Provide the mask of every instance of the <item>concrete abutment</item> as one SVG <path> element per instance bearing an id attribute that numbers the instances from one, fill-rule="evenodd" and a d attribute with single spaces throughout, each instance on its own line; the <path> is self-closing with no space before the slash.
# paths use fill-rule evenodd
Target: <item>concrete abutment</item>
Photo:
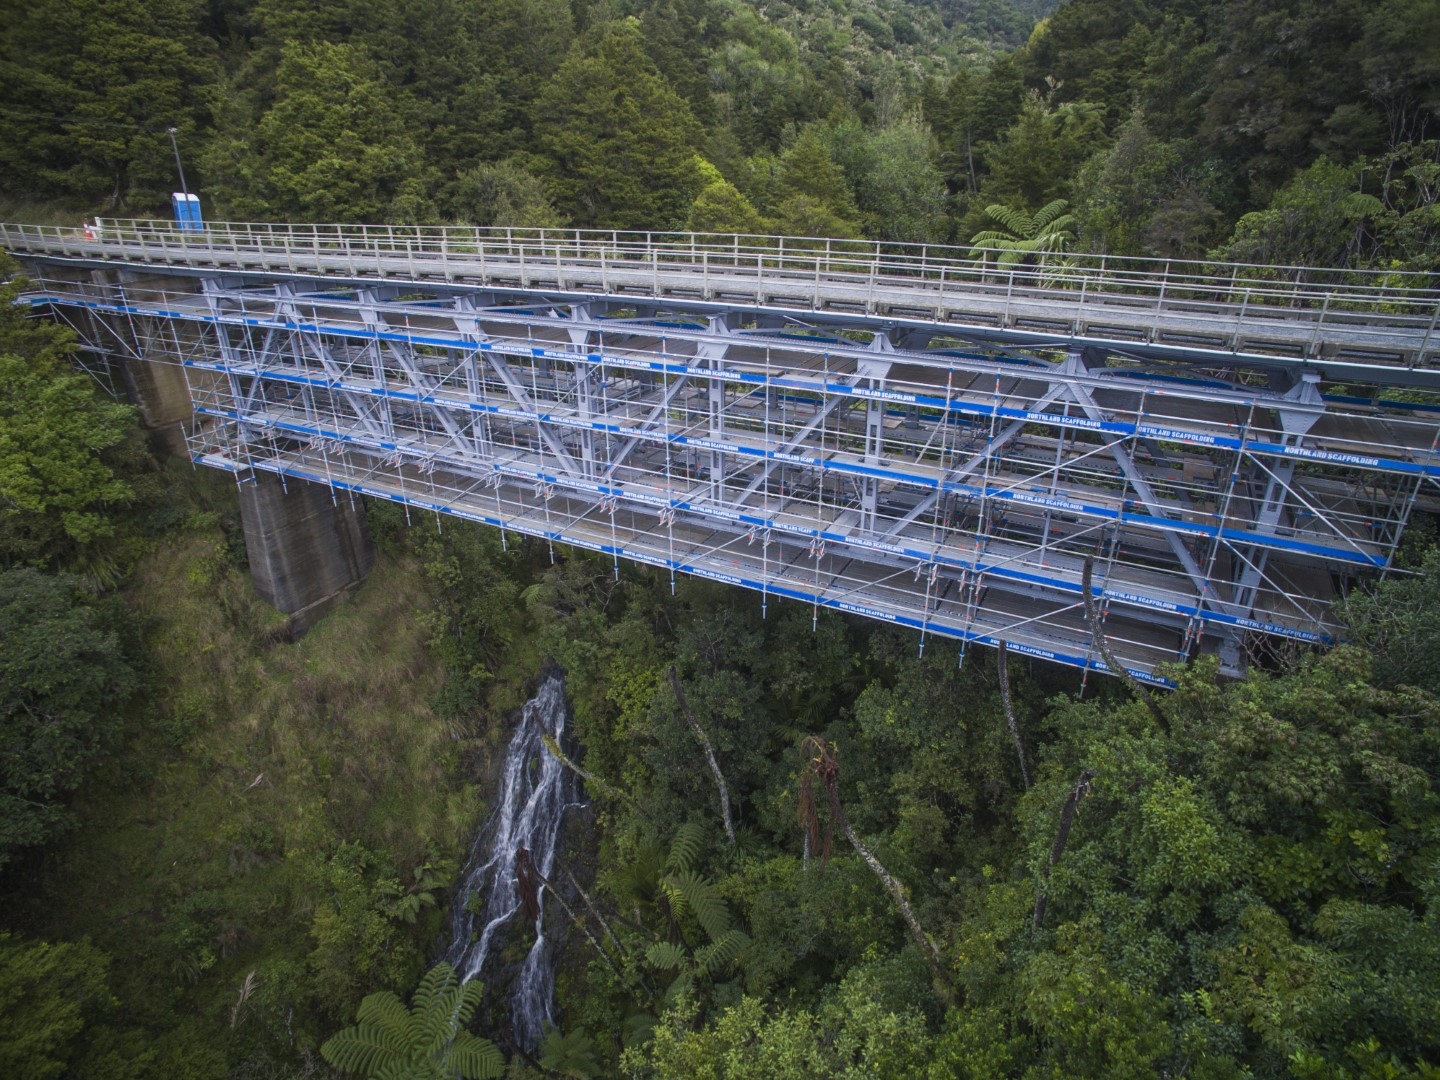
<path id="1" fill-rule="evenodd" d="M 242 523 L 252 579 L 259 594 L 290 619 L 292 632 L 303 634 L 356 588 L 373 566 L 375 555 L 362 510 L 347 497 L 333 498 L 331 490 L 322 485 L 261 472 L 239 486 Z"/>

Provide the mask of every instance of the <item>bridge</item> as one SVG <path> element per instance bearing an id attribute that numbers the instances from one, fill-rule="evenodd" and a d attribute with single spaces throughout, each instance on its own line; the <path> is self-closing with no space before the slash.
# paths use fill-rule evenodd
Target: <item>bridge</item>
<path id="1" fill-rule="evenodd" d="M 751 589 L 867 616 L 970 644 L 998 645 L 1084 670 L 1107 670 L 1087 629 L 1081 592 L 1087 562 L 1112 652 L 1136 678 L 1164 686 L 1163 664 L 1213 652 L 1231 674 L 1268 649 L 1333 640 L 1332 600 L 1358 578 L 1388 568 L 1412 512 L 1435 509 L 1440 469 L 1440 291 L 1428 276 L 1076 256 L 1005 269 L 952 248 L 813 239 L 506 229 L 212 224 L 198 234 L 162 222 L 103 220 L 94 231 L 0 224 L 0 241 L 33 279 L 28 302 L 79 331 L 89 364 L 128 367 L 127 382 L 146 408 L 183 420 L 191 459 L 232 472 L 245 488 L 280 479 L 292 488 L 373 496 L 531 536 Z"/>

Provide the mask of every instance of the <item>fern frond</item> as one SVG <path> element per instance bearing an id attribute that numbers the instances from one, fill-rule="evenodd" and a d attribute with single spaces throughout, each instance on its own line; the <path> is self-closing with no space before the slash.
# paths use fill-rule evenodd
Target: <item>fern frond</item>
<path id="1" fill-rule="evenodd" d="M 362 1001 L 357 1012 L 357 1021 L 363 1025 L 368 1024 L 384 1028 L 401 1037 L 406 1035 L 410 1012 L 397 995 L 390 991 L 381 991 L 366 996 Z"/>
<path id="2" fill-rule="evenodd" d="M 1063 236 L 1073 239 L 1073 235 L 1078 222 L 1073 216 L 1067 214 L 1057 219 L 1036 233 L 1036 238 L 1048 236 Z"/>
<path id="3" fill-rule="evenodd" d="M 684 963 L 686 956 L 683 948 L 679 944 L 671 942 L 658 942 L 650 945 L 646 951 L 646 960 L 654 967 L 660 970 L 671 970 L 679 967 Z"/>
<path id="4" fill-rule="evenodd" d="M 321 1045 L 320 1052 L 325 1061 L 340 1071 L 374 1075 L 385 1067 L 404 1062 L 409 1056 L 409 1049 L 402 1034 L 367 1022 L 344 1029 Z"/>
<path id="5" fill-rule="evenodd" d="M 1015 245 L 1015 251 L 1026 253 L 1040 253 L 1063 252 L 1071 238 L 1068 234 L 1056 234 L 1036 237 Z"/>
<path id="6" fill-rule="evenodd" d="M 985 208 L 985 213 L 1012 233 L 1015 237 L 1025 237 L 1032 234 L 1035 227 L 1031 218 L 1023 212 L 1000 204 L 993 204 Z"/>
<path id="7" fill-rule="evenodd" d="M 444 1059 L 442 1070 L 447 1076 L 457 1074 L 467 1080 L 493 1080 L 503 1075 L 505 1068 L 505 1060 L 499 1049 L 490 1041 L 462 1031 Z"/>
<path id="8" fill-rule="evenodd" d="M 731 923 L 729 911 L 725 901 L 714 886 L 701 876 L 691 871 L 674 876 L 673 883 L 683 898 L 686 906 L 693 914 L 711 940 L 717 940 L 729 932 Z"/>
<path id="9" fill-rule="evenodd" d="M 682 969 L 662 994 L 661 1002 L 663 1009 L 668 1009 L 673 1006 L 678 998 L 693 986 L 694 979 L 693 974 L 689 969 Z"/>
<path id="10" fill-rule="evenodd" d="M 1070 205 L 1066 199 L 1056 199 L 1049 203 L 1036 213 L 1033 219 L 1033 231 L 1044 231 L 1048 225 L 1063 215 Z"/>
<path id="11" fill-rule="evenodd" d="M 412 998 L 413 1005 L 417 1010 L 428 1011 L 437 995 L 459 984 L 451 965 L 442 962 L 435 965 L 424 975 Z"/>
<path id="12" fill-rule="evenodd" d="M 628 1047 L 642 1045 L 649 1041 L 657 1022 L 653 1015 L 643 1012 L 638 1012 L 626 1017 L 621 1027 L 622 1045 Z"/>
<path id="13" fill-rule="evenodd" d="M 462 991 L 457 987 L 451 987 L 432 998 L 430 1007 L 423 1013 L 416 1011 L 411 1016 L 417 1034 L 411 1045 L 429 1055 L 438 1054 L 455 1038 L 461 1026 L 457 1016 Z"/>
<path id="14" fill-rule="evenodd" d="M 1341 208 L 1349 218 L 1357 220 L 1376 215 L 1384 211 L 1385 207 L 1381 200 L 1370 194 L 1359 192 L 1355 192 L 1348 195 L 1341 203 Z"/>
<path id="15" fill-rule="evenodd" d="M 673 841 L 670 853 L 664 869 L 669 873 L 678 873 L 691 869 L 697 862 L 703 848 L 704 832 L 698 824 L 687 822 L 680 826 Z"/>
<path id="16" fill-rule="evenodd" d="M 460 989 L 461 995 L 455 1015 L 456 1021 L 461 1028 L 467 1027 L 474 1015 L 483 994 L 483 985 L 476 979 L 463 984 Z"/>
<path id="17" fill-rule="evenodd" d="M 720 938 L 696 951 L 696 963 L 705 973 L 713 978 L 728 969 L 737 959 L 750 939 L 741 931 L 732 929 Z"/>
<path id="18" fill-rule="evenodd" d="M 657 845 L 647 843 L 641 845 L 621 866 L 611 871 L 608 877 L 608 890 L 625 904 L 647 903 L 653 898 L 659 879 L 664 871 L 666 856 Z"/>

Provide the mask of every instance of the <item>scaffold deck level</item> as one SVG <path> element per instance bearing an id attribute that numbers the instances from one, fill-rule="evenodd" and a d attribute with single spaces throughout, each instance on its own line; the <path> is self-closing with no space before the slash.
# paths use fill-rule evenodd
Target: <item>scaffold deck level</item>
<path id="1" fill-rule="evenodd" d="M 1388 568 L 1411 512 L 1435 505 L 1440 408 L 1427 391 L 1338 392 L 1304 361 L 1172 340 L 1196 312 L 1147 309 L 1156 350 L 1121 349 L 1075 332 L 1052 339 L 1010 324 L 985 331 L 943 320 L 815 304 L 809 315 L 762 297 L 680 297 L 661 290 L 574 293 L 592 252 L 560 264 L 560 284 L 457 281 L 465 252 L 440 248 L 446 272 L 439 280 L 392 265 L 398 248 L 375 248 L 373 274 L 353 246 L 306 249 L 292 237 L 286 269 L 216 265 L 220 245 L 150 244 L 116 227 L 111 251 L 21 249 L 35 278 L 30 303 L 75 325 L 91 355 L 180 365 L 197 415 L 189 436 L 193 459 L 246 477 L 264 470 L 701 577 L 872 617 L 968 643 L 994 644 L 1088 670 L 1105 670 L 1082 617 L 1081 577 L 1088 560 L 1110 647 L 1135 676 L 1164 686 L 1163 665 L 1210 651 L 1234 674 L 1264 642 L 1325 643 L 1337 634 L 1330 603 L 1361 574 Z M 1385 365 L 1341 340 L 1358 322 L 1306 323 L 1324 355 L 1384 386 Z M 1422 362 L 1428 356 L 1423 297 L 1415 295 L 1406 326 L 1382 328 Z M 953 283 L 942 260 L 927 253 L 925 271 Z M 934 291 L 935 278 L 919 274 L 907 288 Z M 1011 304 L 1055 303 L 1053 296 L 1014 297 Z M 347 259 L 354 273 L 323 265 Z"/>

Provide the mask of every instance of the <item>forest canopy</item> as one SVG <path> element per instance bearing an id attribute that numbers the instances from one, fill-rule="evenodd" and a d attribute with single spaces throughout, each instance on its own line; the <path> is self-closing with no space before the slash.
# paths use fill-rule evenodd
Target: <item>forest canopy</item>
<path id="1" fill-rule="evenodd" d="M 994 204 L 1027 214 L 1066 198 L 1078 222 L 1076 248 L 1100 252 L 1429 270 L 1436 262 L 1440 14 L 1430 1 L 1074 0 L 1060 5 L 1034 0 L 429 0 L 398 6 L 310 1 L 6 3 L 7 36 L 0 49 L 0 198 L 116 215 L 163 213 L 175 176 L 168 138 L 172 127 L 211 218 L 772 231 L 967 245 Z"/>

